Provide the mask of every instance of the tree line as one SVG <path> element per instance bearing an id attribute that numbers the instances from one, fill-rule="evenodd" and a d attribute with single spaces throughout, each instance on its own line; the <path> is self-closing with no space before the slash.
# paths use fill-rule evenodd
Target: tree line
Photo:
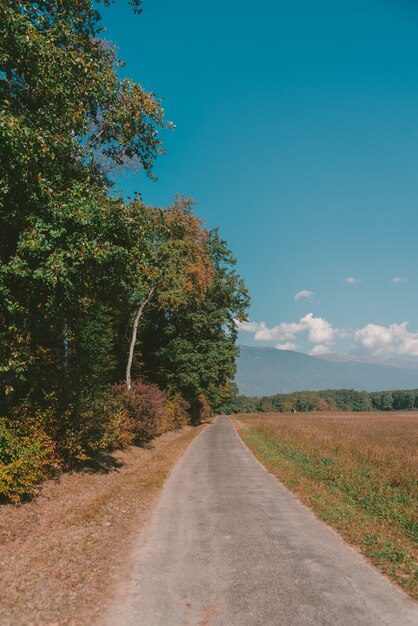
<path id="1" fill-rule="evenodd" d="M 358 391 L 351 389 L 340 389 L 332 390 L 298 392 L 259 397 L 240 395 L 236 392 L 234 396 L 230 397 L 222 408 L 225 413 L 261 413 L 280 412 L 341 411 L 352 411 L 356 412 L 381 411 L 418 410 L 418 390 L 399 390 L 374 392 Z"/>
<path id="2" fill-rule="evenodd" d="M 176 197 L 169 208 L 146 206 L 139 193 L 127 201 L 114 187 L 113 178 L 119 168 L 137 167 L 151 176 L 155 158 L 164 152 L 159 131 L 168 126 L 159 100 L 136 82 L 119 76 L 122 64 L 113 46 L 104 39 L 98 6 L 88 0 L 12 0 L 0 4 L 0 406 L 0 493 L 16 500 L 56 468 L 76 466 L 99 453 L 134 441 L 145 442 L 165 429 L 201 419 L 227 402 L 235 372 L 237 321 L 245 319 L 249 300 L 245 285 L 235 269 L 235 259 L 217 230 L 209 230 L 196 215 L 191 199 Z M 140 12 L 140 1 L 132 0 L 133 10 Z"/>

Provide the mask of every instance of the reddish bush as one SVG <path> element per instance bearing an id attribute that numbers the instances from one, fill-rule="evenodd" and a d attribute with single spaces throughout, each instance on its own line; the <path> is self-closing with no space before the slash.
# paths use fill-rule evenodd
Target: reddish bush
<path id="1" fill-rule="evenodd" d="M 124 384 L 115 385 L 112 389 L 113 393 L 120 398 L 123 408 L 126 413 L 125 426 L 132 435 L 137 443 L 146 443 L 153 439 L 160 431 L 161 425 L 165 417 L 167 398 L 166 394 L 155 384 L 148 384 L 138 380 L 132 382 L 131 390 L 127 390 Z"/>

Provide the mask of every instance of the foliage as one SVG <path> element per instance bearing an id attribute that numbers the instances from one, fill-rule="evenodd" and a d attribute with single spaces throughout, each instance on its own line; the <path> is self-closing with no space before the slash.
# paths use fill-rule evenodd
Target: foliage
<path id="1" fill-rule="evenodd" d="M 205 395 L 202 392 L 198 397 L 198 421 L 201 422 L 206 421 L 211 418 L 212 414 L 213 414 L 211 406 L 209 401 Z"/>
<path id="2" fill-rule="evenodd" d="M 199 421 L 201 409 L 198 398 L 201 394 L 205 396 L 214 410 L 218 411 L 225 401 L 236 370 L 235 361 L 237 355 L 236 340 L 237 333 L 236 320 L 245 318 L 249 300 L 244 284 L 234 269 L 235 260 L 216 230 L 208 233 L 207 245 L 213 273 L 212 280 L 206 291 L 204 298 L 191 294 L 183 305 L 155 311 L 155 314 L 147 319 L 140 337 L 142 370 L 148 379 L 156 381 L 164 388 L 171 390 L 178 390 L 190 404 L 193 421 Z"/>
<path id="3" fill-rule="evenodd" d="M 164 431 L 181 428 L 189 423 L 189 415 L 188 411 L 190 407 L 188 403 L 184 400 L 179 392 L 175 392 L 173 396 L 167 400 L 165 414 L 165 418 L 160 429 Z"/>
<path id="4" fill-rule="evenodd" d="M 130 390 L 127 390 L 124 385 L 116 385 L 113 389 L 113 393 L 120 398 L 121 407 L 125 415 L 125 422 L 127 430 L 131 433 L 135 442 L 142 444 L 147 443 L 151 440 L 159 433 L 166 409 L 167 396 L 157 385 L 143 383 L 141 380 L 134 381 Z"/>
<path id="5" fill-rule="evenodd" d="M 232 413 L 279 412 L 295 411 L 299 412 L 316 411 L 353 411 L 357 412 L 403 410 L 412 410 L 418 408 L 418 390 L 404 390 L 376 392 L 361 392 L 350 389 L 342 389 L 338 390 L 327 390 L 315 392 L 295 392 L 291 394 L 278 394 L 271 396 L 258 398 L 235 394 L 230 400 L 225 412 Z"/>
<path id="6" fill-rule="evenodd" d="M 118 61 L 114 48 L 101 38 L 100 14 L 92 2 L 83 0 L 74 3 L 49 0 L 43 3 L 13 0 L 0 6 L 0 315 L 3 329 L 1 363 L 5 378 L 5 389 L 11 393 L 26 381 L 30 389 L 31 368 L 41 359 L 40 368 L 33 373 L 37 377 L 47 361 L 52 371 L 61 365 L 59 346 L 69 316 L 78 317 L 86 297 L 96 302 L 97 289 L 115 275 L 120 251 L 111 235 L 126 214 L 117 214 L 122 201 L 108 197 L 109 173 L 113 168 L 136 159 L 145 170 L 150 172 L 154 159 L 162 150 L 157 130 L 163 126 L 163 112 L 158 101 L 138 84 L 118 77 Z"/>
<path id="7" fill-rule="evenodd" d="M 59 467 L 59 462 L 53 441 L 42 430 L 31 427 L 24 433 L 17 429 L 5 419 L 0 419 L 0 497 L 5 497 L 13 502 L 17 502 L 25 495 L 32 492 L 38 483 L 53 474 Z"/>
<path id="8" fill-rule="evenodd" d="M 175 311 L 182 306 L 186 305 L 191 297 L 200 303 L 212 281 L 213 270 L 207 250 L 208 234 L 201 226 L 201 222 L 192 214 L 192 201 L 177 197 L 173 205 L 164 211 L 147 207 L 140 203 L 137 222 L 145 225 L 140 233 L 135 232 L 136 237 L 130 250 L 130 257 L 127 271 L 122 277 L 122 285 L 125 285 L 127 299 L 133 308 L 134 319 L 128 361 L 126 371 L 126 382 L 129 390 L 131 382 L 131 371 L 138 326 L 143 316 L 146 307 L 152 302 L 163 312 L 170 308 Z"/>
<path id="9" fill-rule="evenodd" d="M 152 177 L 153 161 L 163 150 L 159 133 L 166 123 L 159 99 L 128 78 L 120 78 L 120 65 L 114 47 L 104 40 L 99 8 L 89 0 L 12 1 L 0 4 L 0 412 L 7 417 L 7 441 L 18 450 L 8 470 L 9 481 L 32 488 L 50 462 L 51 449 L 65 468 L 80 465 L 98 453 L 125 445 L 133 440 L 143 443 L 168 428 L 176 428 L 187 422 L 186 409 L 196 421 L 227 399 L 235 371 L 236 333 L 234 318 L 244 319 L 248 298 L 244 285 L 232 267 L 235 262 L 225 243 L 195 216 L 192 201 L 178 196 L 168 208 L 146 206 L 138 194 L 128 202 L 112 190 L 112 176 L 117 168 L 138 166 Z M 27 460 L 39 454 L 40 471 Z M 126 394 L 119 382 L 125 378 L 131 388 Z M 12 467 L 26 468 L 11 478 Z M 141 1 L 132 0 L 131 5 L 138 10 Z M 146 382 L 131 382 L 131 375 Z M 31 434 L 35 447 L 28 446 Z"/>
<path id="10" fill-rule="evenodd" d="M 103 406 L 108 400 L 107 393 L 90 398 L 80 398 L 75 391 L 69 402 L 66 398 L 60 400 L 58 396 L 53 394 L 34 400 L 29 397 L 18 405 L 11 413 L 10 420 L 10 426 L 17 432 L 24 436 L 30 436 L 32 432 L 42 432 L 54 443 L 54 447 L 62 462 L 67 466 L 76 466 L 84 463 L 92 458 L 96 453 L 116 447 L 115 441 L 122 443 L 124 436 L 124 430 L 118 422 L 118 414 L 113 410 L 103 410 Z"/>

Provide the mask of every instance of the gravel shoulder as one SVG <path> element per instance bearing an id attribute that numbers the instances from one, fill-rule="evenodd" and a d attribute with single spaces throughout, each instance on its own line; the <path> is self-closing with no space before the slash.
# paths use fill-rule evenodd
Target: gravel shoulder
<path id="1" fill-rule="evenodd" d="M 167 433 L 155 440 L 149 450 L 135 447 L 111 455 L 107 468 L 62 475 L 59 480 L 46 482 L 35 499 L 23 505 L 0 505 L 0 626 L 74 626 L 101 623 L 120 580 L 128 580 L 130 576 L 130 557 L 155 505 L 158 494 L 173 465 L 182 455 L 192 440 L 205 426 L 195 428 L 187 427 L 180 431 Z"/>

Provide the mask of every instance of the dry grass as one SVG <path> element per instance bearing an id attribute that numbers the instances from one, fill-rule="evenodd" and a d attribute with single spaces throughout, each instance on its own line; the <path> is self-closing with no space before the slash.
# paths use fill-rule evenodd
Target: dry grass
<path id="1" fill-rule="evenodd" d="M 418 597 L 417 536 L 418 487 L 417 474 L 418 450 L 418 413 L 309 413 L 295 415 L 289 414 L 247 415 L 238 417 L 236 422 L 242 438 L 263 464 L 315 511 L 318 516 L 338 530 L 349 542 L 356 546 L 384 572 L 401 585 L 414 597 Z"/>
<path id="2" fill-rule="evenodd" d="M 134 448 L 112 455 L 115 469 L 103 473 L 87 472 L 63 475 L 60 481 L 45 484 L 39 496 L 31 502 L 20 506 L 0 505 L 0 625 L 5 626 L 31 626 L 90 625 L 101 621 L 111 598 L 120 580 L 130 576 L 129 557 L 133 546 L 153 507 L 156 496 L 171 468 L 201 428 L 187 428 L 181 431 L 168 433 L 155 440 L 151 449 Z"/>

